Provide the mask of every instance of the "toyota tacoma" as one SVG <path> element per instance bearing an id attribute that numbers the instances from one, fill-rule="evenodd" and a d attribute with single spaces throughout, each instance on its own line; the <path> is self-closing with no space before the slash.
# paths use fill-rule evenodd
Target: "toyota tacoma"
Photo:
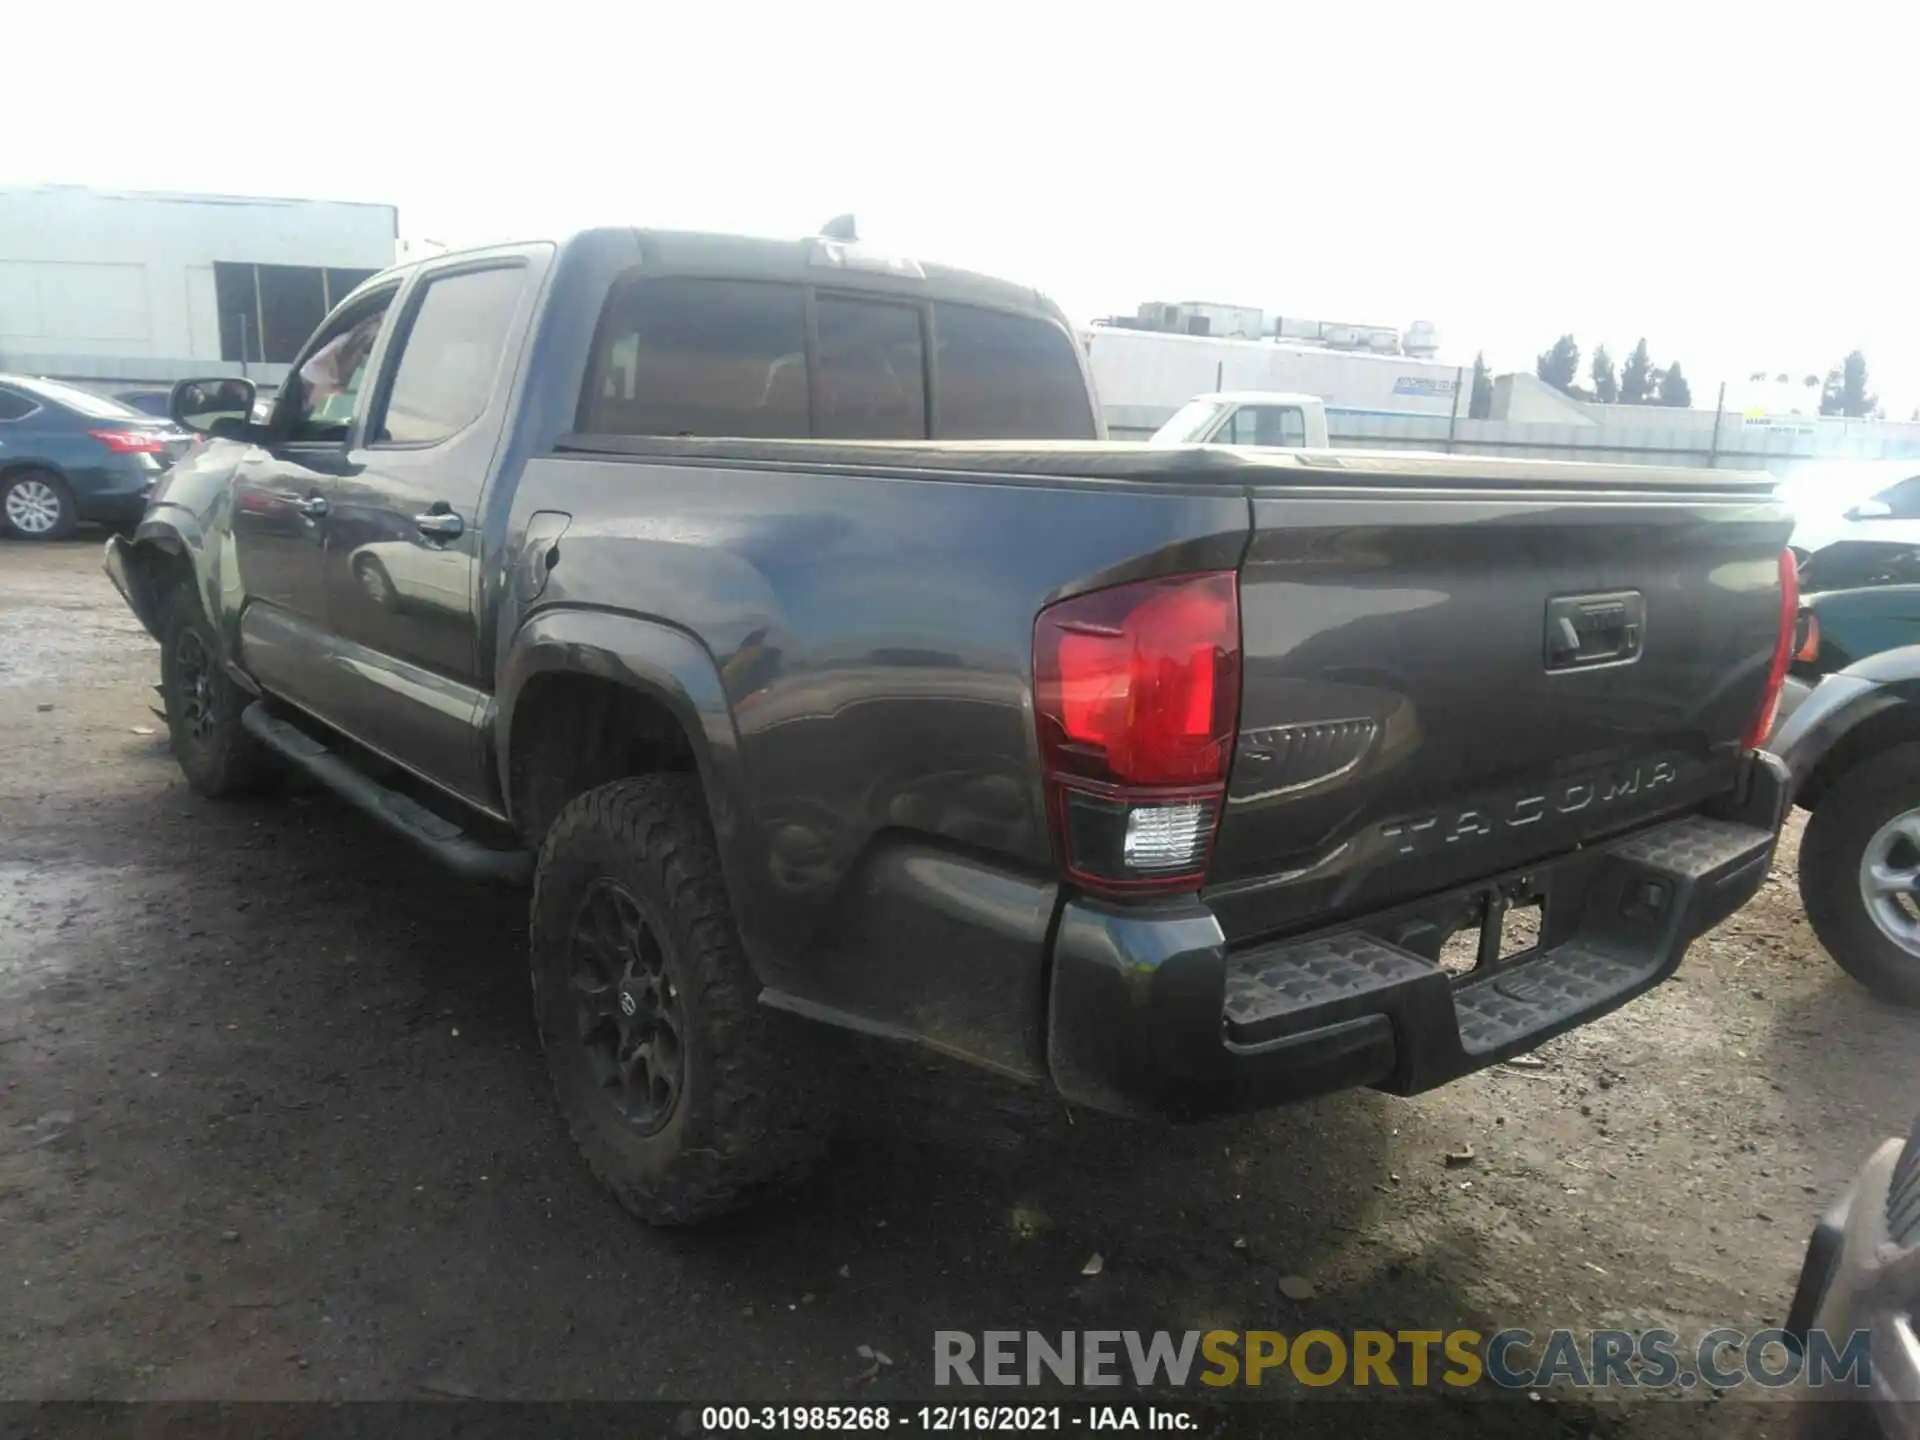
<path id="1" fill-rule="evenodd" d="M 1492 1064 L 1618 1007 L 1673 972 L 1691 940 L 1745 902 L 1765 876 L 1782 809 L 1782 768 L 1762 751 L 1795 620 L 1786 520 L 1762 476 L 1432 456 L 1109 444 L 1072 330 L 1033 290 L 823 237 L 790 242 L 607 228 L 565 240 L 434 256 L 368 279 L 326 318 L 265 413 L 244 380 L 183 381 L 174 417 L 206 438 L 164 477 L 134 535 L 108 542 L 108 573 L 157 639 L 172 751 L 197 793 L 234 796 L 300 769 L 476 881 L 530 884 L 535 1013 L 561 1106 L 588 1161 L 632 1211 L 681 1224 L 736 1205 L 803 1168 L 827 1132 L 834 1027 L 918 1043 L 1109 1111 L 1192 1118 L 1364 1086 L 1410 1095 Z"/>

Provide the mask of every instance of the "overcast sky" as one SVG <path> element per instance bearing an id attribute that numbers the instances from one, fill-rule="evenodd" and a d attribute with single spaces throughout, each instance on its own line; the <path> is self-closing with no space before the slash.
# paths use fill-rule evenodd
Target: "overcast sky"
<path id="1" fill-rule="evenodd" d="M 1894 419 L 1920 406 L 1920 298 L 1913 257 L 1920 237 L 1919 4 L 1494 3 L 1197 5 L 885 4 L 806 0 L 766 7 L 539 4 L 261 4 L 184 10 L 143 2 L 10 7 L 6 99 L 15 142 L 0 147 L 0 180 L 385 201 L 399 206 L 403 235 L 459 243 L 620 222 L 800 235 L 847 209 L 873 244 L 997 273 L 1046 289 L 1079 319 L 1133 308 L 1145 298 L 1243 302 L 1294 315 L 1392 324 L 1434 320 L 1446 359 L 1525 368 L 1563 330 L 1622 359 L 1642 333 L 1659 361 L 1682 360 L 1699 405 L 1752 370 L 1819 372 L 1857 345 Z"/>

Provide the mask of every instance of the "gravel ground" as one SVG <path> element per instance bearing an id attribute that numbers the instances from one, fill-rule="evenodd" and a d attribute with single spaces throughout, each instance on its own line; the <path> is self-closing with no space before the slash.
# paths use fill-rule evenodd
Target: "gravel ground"
<path id="1" fill-rule="evenodd" d="M 95 542 L 0 550 L 0 1398 L 924 1398 L 936 1329 L 1668 1326 L 1686 1332 L 1781 1319 L 1812 1218 L 1880 1139 L 1906 1127 L 1920 1084 L 1920 1019 L 1874 1003 L 1829 963 L 1811 937 L 1790 878 L 1797 824 L 1761 897 L 1694 949 L 1678 979 L 1612 1017 L 1543 1048 L 1537 1068 L 1500 1068 L 1410 1102 L 1363 1092 L 1246 1120 L 1188 1128 L 1126 1125 L 908 1055 L 861 1055 L 842 1137 L 815 1182 L 789 1204 L 695 1233 L 651 1232 L 628 1219 L 594 1184 L 556 1121 L 527 1010 L 523 896 L 465 888 L 321 792 L 222 806 L 187 793 L 149 709 L 158 653 L 100 574 Z M 1540 1404 L 1556 1433 L 1768 1432 L 1778 1408 L 1729 1400 L 1717 1406 Z M 1309 1278 L 1312 1298 L 1284 1299 L 1280 1276 Z M 894 1360 L 869 1381 L 862 1345 Z"/>

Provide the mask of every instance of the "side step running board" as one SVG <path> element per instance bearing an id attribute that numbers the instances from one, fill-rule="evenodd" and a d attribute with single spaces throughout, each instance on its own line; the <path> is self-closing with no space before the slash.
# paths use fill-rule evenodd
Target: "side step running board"
<path id="1" fill-rule="evenodd" d="M 459 875 L 470 880 L 524 884 L 532 879 L 533 857 L 523 850 L 496 850 L 482 844 L 459 825 L 432 812 L 405 795 L 384 786 L 296 726 L 272 715 L 257 701 L 242 711 L 243 728 L 280 756 L 391 829 L 416 844 Z"/>

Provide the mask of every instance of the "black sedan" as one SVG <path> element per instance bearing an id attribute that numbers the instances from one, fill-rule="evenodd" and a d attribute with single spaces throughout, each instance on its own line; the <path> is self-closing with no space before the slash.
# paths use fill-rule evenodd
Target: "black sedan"
<path id="1" fill-rule="evenodd" d="M 67 536 L 78 522 L 122 524 L 139 518 L 154 480 L 195 442 L 187 431 L 90 390 L 52 380 L 0 374 L 0 532 L 28 540 L 54 540 Z"/>

